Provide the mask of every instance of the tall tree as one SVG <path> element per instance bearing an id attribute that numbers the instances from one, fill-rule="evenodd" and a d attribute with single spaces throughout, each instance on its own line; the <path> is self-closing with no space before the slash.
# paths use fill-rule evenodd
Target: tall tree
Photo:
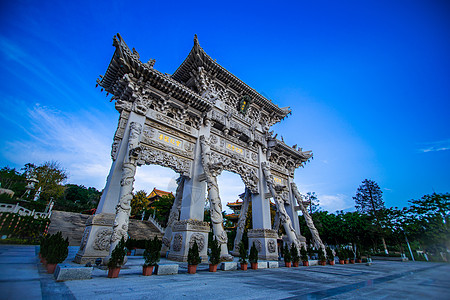
<path id="1" fill-rule="evenodd" d="M 319 210 L 319 201 L 315 192 L 309 192 L 305 195 L 303 195 L 304 200 L 305 202 L 309 202 L 309 211 L 310 215 L 311 215 Z"/>
<path id="2" fill-rule="evenodd" d="M 132 207 L 131 213 L 132 215 L 136 215 L 143 212 L 145 210 L 147 210 L 149 203 L 149 199 L 147 198 L 147 194 L 145 190 L 140 190 L 135 193 L 134 193 L 133 197 L 131 201 L 131 209 Z"/>
<path id="3" fill-rule="evenodd" d="M 40 200 L 47 202 L 52 198 L 56 199 L 62 196 L 64 192 L 64 186 L 62 185 L 68 177 L 68 172 L 60 166 L 59 162 L 53 161 L 48 161 L 37 167 L 33 164 L 26 164 L 23 170 L 30 176 L 35 176 L 39 182 L 35 186 L 36 191 L 41 189 L 40 196 Z"/>
<path id="4" fill-rule="evenodd" d="M 19 197 L 24 193 L 26 184 L 26 177 L 24 174 L 20 174 L 15 168 L 10 168 L 6 166 L 0 169 L 0 187 L 3 188 L 12 190 L 15 194 L 15 196 Z"/>
<path id="5" fill-rule="evenodd" d="M 365 179 L 362 183 L 358 188 L 356 194 L 353 198 L 355 201 L 357 211 L 363 214 L 366 214 L 372 217 L 379 231 L 386 255 L 388 252 L 385 240 L 382 234 L 382 227 L 380 221 L 380 213 L 385 209 L 385 205 L 382 196 L 382 192 L 380 188 L 377 183 L 373 180 Z"/>

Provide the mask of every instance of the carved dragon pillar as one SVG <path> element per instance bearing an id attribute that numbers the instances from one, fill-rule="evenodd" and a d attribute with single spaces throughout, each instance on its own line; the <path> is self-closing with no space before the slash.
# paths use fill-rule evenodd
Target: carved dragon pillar
<path id="1" fill-rule="evenodd" d="M 178 185 L 177 187 L 176 194 L 173 205 L 171 209 L 169 217 L 162 241 L 163 245 L 162 246 L 161 253 L 165 253 L 169 249 L 172 238 L 172 227 L 175 222 L 179 220 L 180 213 L 182 201 L 183 193 L 185 178 L 184 176 L 180 176 L 177 180 Z"/>
<path id="2" fill-rule="evenodd" d="M 296 184 L 293 181 L 291 184 L 292 191 L 302 212 L 305 219 L 307 225 L 311 233 L 313 241 L 314 244 L 317 249 L 323 249 L 323 251 L 325 251 L 325 247 L 323 243 L 320 238 L 318 231 L 315 227 L 312 218 L 309 213 L 307 209 L 303 206 L 303 199 L 297 188 Z"/>
<path id="3" fill-rule="evenodd" d="M 273 177 L 270 171 L 270 166 L 268 162 L 262 162 L 261 164 L 265 179 L 270 192 L 275 202 L 276 206 L 280 219 L 280 221 L 284 228 L 287 236 L 289 240 L 289 243 L 294 243 L 299 250 L 301 246 L 301 242 L 298 240 L 297 235 L 292 225 L 291 219 L 287 213 L 285 208 L 283 199 L 280 197 L 275 189 Z"/>
<path id="4" fill-rule="evenodd" d="M 238 256 L 239 254 L 239 245 L 242 239 L 242 236 L 244 232 L 247 215 L 249 204 L 251 197 L 251 193 L 250 191 L 247 187 L 243 199 L 243 203 L 240 211 L 239 218 L 237 225 L 237 230 L 232 253 L 233 255 Z"/>
<path id="5" fill-rule="evenodd" d="M 214 168 L 210 161 L 210 148 L 206 140 L 205 136 L 201 135 L 200 138 L 202 162 L 205 176 L 207 184 L 208 198 L 210 202 L 210 208 L 211 220 L 215 239 L 219 242 L 221 249 L 221 260 L 232 260 L 232 256 L 228 254 L 227 242 L 228 240 L 227 235 L 223 227 L 222 205 L 221 203 L 217 181 L 217 174 L 211 170 L 215 169 Z"/>

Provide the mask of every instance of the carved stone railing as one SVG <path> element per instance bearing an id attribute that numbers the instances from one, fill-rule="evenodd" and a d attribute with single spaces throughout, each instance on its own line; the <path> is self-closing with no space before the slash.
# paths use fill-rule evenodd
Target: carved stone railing
<path id="1" fill-rule="evenodd" d="M 160 225 L 156 219 L 155 219 L 150 215 L 148 219 L 148 221 L 152 223 L 162 234 L 163 232 L 164 234 L 165 230 L 162 225 Z"/>
<path id="2" fill-rule="evenodd" d="M 34 216 L 34 218 L 50 218 L 51 214 L 51 211 L 47 213 L 41 212 L 37 212 L 34 210 L 30 210 L 19 205 L 19 203 L 15 204 L 12 204 L 0 203 L 0 212 L 13 213 L 17 213 L 22 216 Z"/>

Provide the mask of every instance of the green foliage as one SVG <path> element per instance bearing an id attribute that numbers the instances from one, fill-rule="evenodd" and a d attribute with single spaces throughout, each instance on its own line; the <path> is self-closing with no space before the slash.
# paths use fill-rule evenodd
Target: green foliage
<path id="1" fill-rule="evenodd" d="M 67 171 L 62 168 L 58 162 L 54 161 L 48 161 L 37 167 L 33 164 L 26 164 L 23 170 L 30 176 L 35 176 L 39 182 L 36 184 L 35 188 L 36 192 L 40 187 L 41 189 L 40 198 L 45 202 L 49 202 L 50 198 L 57 199 L 64 195 L 64 186 L 62 185 L 68 177 Z"/>
<path id="2" fill-rule="evenodd" d="M 150 205 L 154 208 L 155 212 L 155 217 L 156 219 L 161 225 L 166 226 L 174 200 L 174 196 L 171 194 L 163 196 L 155 201 Z"/>
<path id="3" fill-rule="evenodd" d="M 310 202 L 309 207 L 309 213 L 312 214 L 319 211 L 319 201 L 315 192 L 309 192 L 305 195 L 303 195 L 304 201 L 308 201 Z"/>
<path id="4" fill-rule="evenodd" d="M 288 246 L 287 244 L 284 248 L 284 260 L 286 263 L 290 263 L 292 260 L 291 254 Z"/>
<path id="5" fill-rule="evenodd" d="M 41 238 L 48 227 L 50 223 L 50 219 L 46 218 L 35 218 L 32 216 L 22 216 L 16 213 L 0 213 L 0 235 L 6 235 L 10 238 L 23 240 L 28 241 L 29 244 L 34 244 L 38 243 Z"/>
<path id="6" fill-rule="evenodd" d="M 56 200 L 55 204 L 54 209 L 58 210 L 76 212 L 82 212 L 97 207 L 99 201 L 102 193 L 93 187 L 86 188 L 85 186 L 81 185 L 72 184 L 68 184 L 64 186 L 64 191 L 63 195 Z"/>
<path id="7" fill-rule="evenodd" d="M 334 257 L 332 249 L 330 247 L 326 247 L 326 251 L 327 259 L 331 261 L 335 261 L 334 260 L 335 257 Z"/>
<path id="8" fill-rule="evenodd" d="M 250 249 L 249 261 L 252 263 L 257 263 L 258 259 L 258 252 L 256 248 L 254 241 Z"/>
<path id="9" fill-rule="evenodd" d="M 128 250 L 136 249 L 146 249 L 147 245 L 151 240 L 152 239 L 146 240 L 148 239 L 136 239 L 128 238 L 125 245 Z"/>
<path id="10" fill-rule="evenodd" d="M 54 264 L 61 263 L 67 258 L 68 254 L 68 247 L 69 243 L 68 238 L 64 239 L 61 232 L 57 232 L 56 234 L 52 235 L 47 239 L 45 256 L 47 263 Z"/>
<path id="11" fill-rule="evenodd" d="M 307 252 L 309 257 L 311 257 L 315 255 L 315 253 L 314 249 L 310 246 L 308 244 L 307 248 Z"/>
<path id="12" fill-rule="evenodd" d="M 300 261 L 300 259 L 299 252 L 295 244 L 296 243 L 292 243 L 291 245 L 290 252 L 292 260 L 295 263 Z"/>
<path id="13" fill-rule="evenodd" d="M 1 169 L 0 170 L 0 178 L 1 188 L 13 190 L 15 194 L 14 197 L 19 197 L 24 194 L 25 190 L 26 182 L 26 178 L 25 174 L 22 174 L 18 172 L 15 168 L 10 168 L 6 166 Z"/>
<path id="14" fill-rule="evenodd" d="M 377 211 L 384 208 L 384 202 L 382 199 L 382 192 L 380 188 L 376 182 L 372 180 L 365 179 L 362 183 L 358 188 L 356 194 L 353 198 L 355 201 L 355 206 L 358 212 L 372 215 L 376 217 Z"/>
<path id="15" fill-rule="evenodd" d="M 343 248 L 338 248 L 337 253 L 337 257 L 338 255 L 339 260 L 344 260 L 348 259 L 347 253 L 345 249 Z"/>
<path id="16" fill-rule="evenodd" d="M 111 268 L 117 268 L 122 266 L 124 262 L 124 260 L 127 250 L 125 246 L 125 240 L 123 236 L 121 239 L 114 249 L 111 254 L 111 256 L 108 262 L 108 267 Z"/>
<path id="17" fill-rule="evenodd" d="M 321 261 L 326 261 L 325 252 L 326 251 L 322 248 L 321 247 L 318 251 L 318 260 Z"/>
<path id="18" fill-rule="evenodd" d="M 215 239 L 214 238 L 210 245 L 211 251 L 210 259 L 210 263 L 213 265 L 217 265 L 220 261 L 220 255 L 221 251 L 220 246 L 217 240 Z"/>
<path id="19" fill-rule="evenodd" d="M 308 260 L 308 255 L 307 251 L 303 245 L 302 244 L 300 251 L 301 260 L 307 262 Z"/>
<path id="20" fill-rule="evenodd" d="M 155 236 L 153 240 L 151 240 L 147 241 L 144 253 L 143 255 L 145 260 L 144 265 L 145 266 L 156 266 L 157 264 L 160 260 L 160 253 L 162 245 L 162 241 L 160 240 Z"/>
<path id="21" fill-rule="evenodd" d="M 242 241 L 239 244 L 239 253 L 240 257 L 239 258 L 239 262 L 243 264 L 247 264 L 248 262 L 247 263 L 248 256 L 247 249 Z"/>
<path id="22" fill-rule="evenodd" d="M 147 209 L 150 202 L 148 198 L 147 199 L 147 194 L 144 190 L 140 190 L 133 194 L 133 197 L 131 201 L 131 206 L 132 210 L 131 211 L 131 215 L 135 215 L 140 214 Z"/>
<path id="23" fill-rule="evenodd" d="M 199 254 L 198 246 L 195 240 L 191 248 L 189 248 L 188 253 L 188 258 L 187 258 L 189 266 L 190 265 L 197 265 L 201 262 L 201 258 Z"/>

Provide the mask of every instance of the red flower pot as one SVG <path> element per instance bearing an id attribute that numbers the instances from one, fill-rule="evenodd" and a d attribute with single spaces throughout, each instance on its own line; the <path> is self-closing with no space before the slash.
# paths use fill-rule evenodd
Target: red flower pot
<path id="1" fill-rule="evenodd" d="M 349 260 L 347 259 L 343 262 L 345 262 L 345 264 L 349 264 Z"/>
<path id="2" fill-rule="evenodd" d="M 358 259 L 357 258 L 356 263 L 362 263 L 362 260 L 360 259 Z"/>
<path id="3" fill-rule="evenodd" d="M 285 267 L 290 268 L 291 266 L 291 262 L 285 262 Z"/>
<path id="4" fill-rule="evenodd" d="M 241 263 L 240 266 L 241 270 L 246 271 L 248 267 L 248 266 L 247 262 L 246 264 Z"/>
<path id="5" fill-rule="evenodd" d="M 292 266 L 295 267 L 299 267 L 299 262 L 298 261 L 296 262 L 292 262 Z"/>
<path id="6" fill-rule="evenodd" d="M 151 276 L 153 272 L 154 266 L 143 266 L 143 276 Z"/>
<path id="7" fill-rule="evenodd" d="M 329 263 L 331 265 L 335 265 L 335 261 L 334 260 L 330 260 Z"/>
<path id="8" fill-rule="evenodd" d="M 309 266 L 309 261 L 302 261 L 304 267 L 305 266 Z"/>
<path id="9" fill-rule="evenodd" d="M 355 262 L 355 260 L 354 259 L 350 259 L 350 264 L 354 264 Z"/>
<path id="10" fill-rule="evenodd" d="M 320 261 L 319 264 L 323 266 L 326 266 L 326 261 Z"/>
<path id="11" fill-rule="evenodd" d="M 56 268 L 57 264 L 53 264 L 49 263 L 46 265 L 47 271 L 47 273 L 52 274 L 53 274 Z"/>
<path id="12" fill-rule="evenodd" d="M 214 264 L 209 264 L 209 272 L 216 272 L 217 270 L 217 264 L 212 265 Z"/>
<path id="13" fill-rule="evenodd" d="M 251 269 L 255 270 L 258 269 L 258 263 L 257 262 L 255 263 L 252 262 L 251 265 Z"/>
<path id="14" fill-rule="evenodd" d="M 110 278 L 117 278 L 119 274 L 121 268 L 119 267 L 117 268 L 109 268 L 107 277 Z"/>
<path id="15" fill-rule="evenodd" d="M 345 264 L 345 260 L 339 260 L 340 265 L 341 264 Z"/>
<path id="16" fill-rule="evenodd" d="M 194 274 L 196 273 L 197 265 L 188 265 L 188 274 Z"/>

